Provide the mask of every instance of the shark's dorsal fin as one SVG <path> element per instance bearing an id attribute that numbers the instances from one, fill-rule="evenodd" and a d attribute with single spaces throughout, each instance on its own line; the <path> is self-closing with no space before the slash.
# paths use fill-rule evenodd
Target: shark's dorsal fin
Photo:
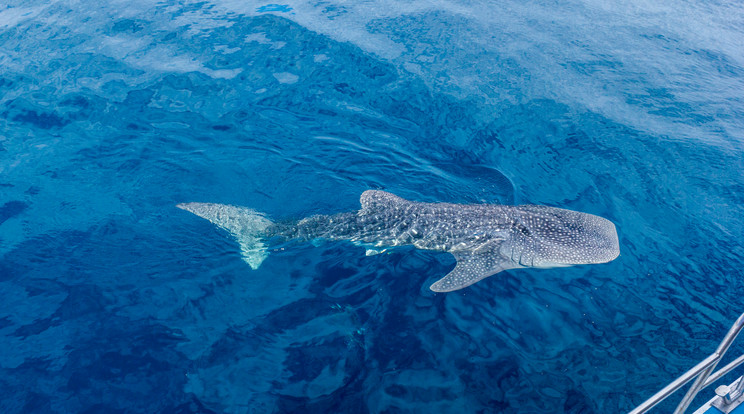
<path id="1" fill-rule="evenodd" d="M 408 202 L 408 201 L 391 193 L 379 190 L 366 190 L 360 197 L 360 202 L 362 211 L 367 212 L 379 210 L 385 210 Z"/>
<path id="2" fill-rule="evenodd" d="M 485 253 L 462 252 L 454 253 L 457 263 L 454 269 L 444 277 L 430 286 L 431 290 L 437 292 L 448 292 L 461 289 L 502 271 L 508 269 L 521 267 L 513 262 L 502 258 L 492 252 Z"/>

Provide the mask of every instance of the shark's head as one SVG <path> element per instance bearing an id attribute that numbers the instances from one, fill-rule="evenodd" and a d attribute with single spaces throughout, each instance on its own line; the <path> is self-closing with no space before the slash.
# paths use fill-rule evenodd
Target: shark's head
<path id="1" fill-rule="evenodd" d="M 510 239 L 502 248 L 502 253 L 521 266 L 540 267 L 556 267 L 583 264 L 603 263 L 611 261 L 619 256 L 619 244 L 616 229 L 613 223 L 601 217 L 589 214 L 544 206 L 517 206 Z"/>

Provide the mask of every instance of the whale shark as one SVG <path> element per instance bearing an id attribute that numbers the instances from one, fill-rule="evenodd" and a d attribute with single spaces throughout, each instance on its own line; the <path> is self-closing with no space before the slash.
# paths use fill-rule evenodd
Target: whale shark
<path id="1" fill-rule="evenodd" d="M 418 249 L 451 253 L 457 261 L 454 269 L 429 287 L 434 292 L 449 292 L 464 288 L 483 279 L 509 269 L 526 268 L 549 268 L 610 262 L 619 256 L 619 244 L 615 225 L 607 219 L 594 215 L 565 209 L 536 205 L 518 205 L 430 203 L 411 201 L 381 190 L 367 190 L 360 197 L 361 208 L 357 211 L 326 215 L 315 215 L 298 220 L 272 221 L 263 214 L 250 208 L 229 205 L 193 202 L 177 204 L 178 208 L 185 210 L 205 219 L 230 233 L 239 243 L 243 260 L 256 270 L 268 255 L 269 246 L 292 241 L 345 240 L 367 248 L 367 255 L 376 254 L 398 246 L 411 245 Z"/>

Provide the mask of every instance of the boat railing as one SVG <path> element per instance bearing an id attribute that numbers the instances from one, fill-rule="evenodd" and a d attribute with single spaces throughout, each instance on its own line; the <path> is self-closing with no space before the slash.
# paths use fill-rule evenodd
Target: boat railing
<path id="1" fill-rule="evenodd" d="M 744 313 L 742 313 L 730 329 L 714 353 L 709 356 L 630 412 L 629 414 L 640 414 L 645 413 L 695 378 L 694 382 L 675 410 L 673 414 L 683 414 L 692 401 L 699 392 L 719 379 L 740 365 L 744 362 L 744 354 L 716 372 L 713 371 L 744 326 Z M 744 390 L 744 381 L 739 381 L 735 390 L 727 387 L 718 387 L 722 390 L 717 390 L 717 394 L 728 401 L 735 399 L 741 395 Z"/>

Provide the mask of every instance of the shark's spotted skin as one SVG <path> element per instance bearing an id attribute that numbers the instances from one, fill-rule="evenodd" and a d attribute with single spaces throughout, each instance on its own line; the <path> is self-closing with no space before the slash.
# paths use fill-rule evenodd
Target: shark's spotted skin
<path id="1" fill-rule="evenodd" d="M 362 193 L 360 211 L 328 215 L 315 215 L 296 222 L 272 223 L 255 211 L 239 207 L 202 203 L 179 204 L 178 206 L 204 218 L 231 232 L 239 241 L 245 258 L 255 270 L 265 256 L 264 241 L 274 241 L 323 239 L 346 240 L 369 247 L 368 254 L 374 254 L 386 248 L 404 245 L 412 245 L 419 249 L 451 252 L 457 260 L 456 268 L 431 286 L 433 291 L 444 292 L 460 289 L 503 270 L 522 267 L 555 267 L 608 262 L 619 256 L 619 244 L 614 224 L 603 218 L 589 214 L 543 206 L 464 205 L 445 203 L 425 203 L 409 201 L 384 191 L 370 190 Z"/>

